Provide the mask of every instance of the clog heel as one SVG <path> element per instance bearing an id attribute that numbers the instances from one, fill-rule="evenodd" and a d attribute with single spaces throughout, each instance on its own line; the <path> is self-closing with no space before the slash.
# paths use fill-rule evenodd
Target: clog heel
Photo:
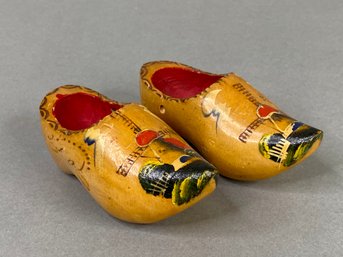
<path id="1" fill-rule="evenodd" d="M 214 167 L 197 154 L 187 143 L 166 124 L 141 105 L 133 104 L 124 104 L 113 101 L 94 91 L 80 86 L 62 86 L 45 96 L 40 106 L 41 122 L 43 134 L 50 153 L 57 164 L 64 172 L 75 175 L 85 188 L 100 205 L 110 214 L 122 220 L 137 223 L 149 223 L 156 222 L 169 217 L 186 209 L 211 193 L 216 187 L 215 177 L 217 172 Z"/>
<path id="2" fill-rule="evenodd" d="M 161 118 L 180 134 L 183 138 L 192 143 L 201 154 L 210 162 L 217 167 L 221 175 L 238 180 L 256 180 L 271 177 L 299 163 L 313 153 L 319 146 L 323 136 L 323 132 L 294 119 L 285 114 L 273 103 L 243 79 L 233 73 L 222 75 L 207 73 L 183 64 L 166 61 L 145 63 L 141 69 L 141 96 L 142 104 L 155 114 Z"/>

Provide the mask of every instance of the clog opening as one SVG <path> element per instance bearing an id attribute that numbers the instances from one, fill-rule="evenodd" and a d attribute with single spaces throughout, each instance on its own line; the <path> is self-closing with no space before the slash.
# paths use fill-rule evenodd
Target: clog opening
<path id="1" fill-rule="evenodd" d="M 217 81 L 222 77 L 221 75 L 209 74 L 194 70 L 175 67 L 171 68 L 164 68 L 156 71 L 152 76 L 151 80 L 154 86 L 164 94 L 174 98 L 186 99 L 187 98 L 193 97 L 201 92 Z"/>
<path id="2" fill-rule="evenodd" d="M 117 110 L 123 106 L 118 104 L 102 100 L 100 97 L 80 92 L 81 93 L 77 93 L 65 95 L 57 95 L 57 99 L 53 108 L 53 114 L 61 125 L 65 128 L 69 130 L 78 130 L 85 129 L 90 127 L 94 124 L 98 122 L 113 111 Z"/>

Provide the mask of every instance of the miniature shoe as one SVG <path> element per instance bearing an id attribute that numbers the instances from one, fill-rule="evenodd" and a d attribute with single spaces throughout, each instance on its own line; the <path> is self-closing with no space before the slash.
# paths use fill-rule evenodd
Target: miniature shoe
<path id="1" fill-rule="evenodd" d="M 304 124 L 288 116 L 248 83 L 233 73 L 222 75 L 210 74 L 179 63 L 164 61 L 145 63 L 141 69 L 141 94 L 142 104 L 166 122 L 184 138 L 195 146 L 202 156 L 218 168 L 220 175 L 239 180 L 256 180 L 271 177 L 297 164 L 313 153 L 319 146 L 323 135 L 322 131 Z"/>
<path id="2" fill-rule="evenodd" d="M 126 221 L 137 223 L 151 223 L 164 219 L 188 208 L 212 192 L 216 186 L 215 178 L 216 172 L 215 168 L 201 157 L 178 135 L 165 123 L 142 106 L 135 104 L 122 104 L 111 100 L 92 90 L 78 86 L 62 86 L 47 95 L 43 100 L 40 106 L 41 122 L 43 134 L 51 154 L 57 164 L 64 172 L 75 175 L 83 185 L 100 205 L 113 216 Z"/>

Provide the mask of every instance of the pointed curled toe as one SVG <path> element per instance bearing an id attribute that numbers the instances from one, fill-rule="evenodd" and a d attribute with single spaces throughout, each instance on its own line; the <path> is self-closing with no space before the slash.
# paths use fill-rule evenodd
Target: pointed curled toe
<path id="1" fill-rule="evenodd" d="M 215 179 L 216 171 L 214 167 L 202 158 L 179 136 L 166 124 L 141 105 L 133 104 L 122 104 L 111 100 L 92 90 L 78 86 L 62 86 L 47 95 L 43 100 L 40 106 L 41 122 L 43 134 L 50 152 L 56 163 L 64 172 L 75 175 L 90 194 L 108 213 L 122 220 L 137 223 L 149 223 L 156 222 L 183 211 L 209 194 L 215 189 L 216 184 Z"/>
<path id="2" fill-rule="evenodd" d="M 193 144 L 206 159 L 217 167 L 221 175 L 238 180 L 256 180 L 271 177 L 299 163 L 313 153 L 319 146 L 323 135 L 321 131 L 296 120 L 283 113 L 279 108 L 244 80 L 233 73 L 225 75 L 210 74 L 179 63 L 165 61 L 146 63 L 141 69 L 141 97 L 143 105 L 166 122 L 188 141 Z"/>

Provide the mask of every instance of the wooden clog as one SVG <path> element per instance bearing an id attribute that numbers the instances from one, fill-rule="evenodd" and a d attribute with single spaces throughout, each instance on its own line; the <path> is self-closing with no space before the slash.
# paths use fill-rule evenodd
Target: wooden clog
<path id="1" fill-rule="evenodd" d="M 312 154 L 318 147 L 321 141 L 323 133 L 319 130 L 304 124 L 286 115 L 275 105 L 243 79 L 233 73 L 222 75 L 212 74 L 198 70 L 189 66 L 174 62 L 162 61 L 146 63 L 141 69 L 141 94 L 142 104 L 165 121 L 183 137 L 195 146 L 206 159 L 217 167 L 221 175 L 238 180 L 256 180 L 271 177 L 293 166 Z"/>
<path id="2" fill-rule="evenodd" d="M 126 221 L 138 223 L 151 223 L 164 219 L 188 208 L 212 192 L 216 185 L 215 178 L 216 172 L 215 168 L 201 157 L 178 135 L 166 124 L 141 105 L 133 104 L 123 104 L 113 101 L 94 91 L 80 86 L 62 86 L 45 96 L 40 106 L 41 122 L 43 134 L 51 154 L 57 164 L 64 172 L 75 175 L 87 190 L 104 209 L 115 217 Z"/>

